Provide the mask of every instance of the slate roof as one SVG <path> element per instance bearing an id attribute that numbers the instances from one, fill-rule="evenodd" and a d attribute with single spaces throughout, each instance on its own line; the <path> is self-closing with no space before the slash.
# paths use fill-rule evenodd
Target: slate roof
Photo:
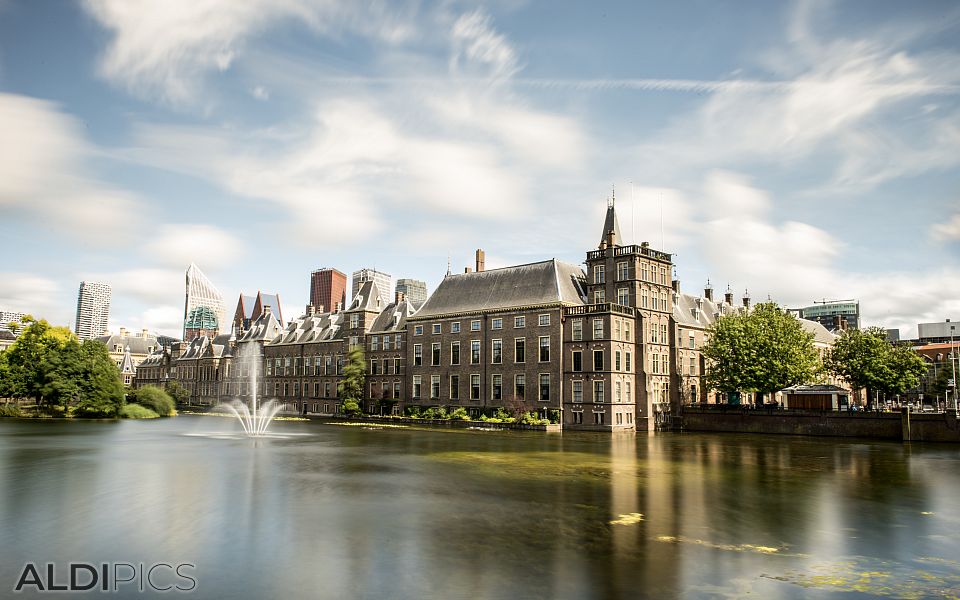
<path id="1" fill-rule="evenodd" d="M 370 328 L 370 332 L 383 332 L 402 331 L 408 318 L 415 314 L 419 308 L 423 306 L 423 303 L 414 303 L 407 299 L 398 303 L 394 302 L 387 306 L 378 316 Z"/>
<path id="2" fill-rule="evenodd" d="M 742 309 L 732 305 L 723 300 L 709 300 L 704 297 L 681 293 L 673 293 L 673 315 L 676 322 L 682 326 L 696 328 L 705 328 L 714 323 L 719 316 L 727 316 L 738 312 Z"/>
<path id="3" fill-rule="evenodd" d="M 832 333 L 821 324 L 815 321 L 804 319 L 798 319 L 803 329 L 809 333 L 813 333 L 815 343 L 819 343 L 827 345 L 832 345 L 838 336 Z"/>
<path id="4" fill-rule="evenodd" d="M 161 346 L 156 337 L 149 335 L 145 337 L 138 335 L 127 335 L 123 336 L 111 334 L 95 338 L 108 348 L 108 351 L 113 352 L 114 347 L 119 345 L 125 349 L 129 349 L 130 353 L 136 355 L 146 355 L 157 349 Z"/>
<path id="5" fill-rule="evenodd" d="M 608 206 L 605 218 L 601 240 L 601 245 L 605 244 L 608 240 L 608 233 L 612 230 L 614 234 L 613 242 L 615 246 L 621 243 L 621 237 L 620 230 L 614 204 L 611 202 Z"/>
<path id="6" fill-rule="evenodd" d="M 452 275 L 445 277 L 420 310 L 411 318 L 417 319 L 442 315 L 531 306 L 539 306 L 555 304 L 572 305 L 581 305 L 585 303 L 584 272 L 577 266 L 552 259 L 547 261 L 470 273 Z"/>
<path id="7" fill-rule="evenodd" d="M 272 346 L 290 344 L 316 343 L 344 339 L 343 329 L 344 313 L 340 312 L 324 313 L 308 316 L 306 315 L 290 321 L 282 333 L 268 343 Z"/>
<path id="8" fill-rule="evenodd" d="M 128 375 L 134 375 L 136 371 L 136 367 L 134 366 L 130 352 L 130 348 L 128 346 L 125 351 L 121 362 L 120 369 L 121 374 Z"/>
<path id="9" fill-rule="evenodd" d="M 255 342 L 268 342 L 274 339 L 282 333 L 283 329 L 275 316 L 273 315 L 271 306 L 271 312 L 263 314 L 253 322 L 248 330 L 243 333 L 237 341 L 238 343 Z"/>
<path id="10" fill-rule="evenodd" d="M 355 295 L 347 312 L 354 311 L 366 311 L 379 312 L 384 308 L 379 289 L 375 281 L 369 280 L 363 282 Z"/>

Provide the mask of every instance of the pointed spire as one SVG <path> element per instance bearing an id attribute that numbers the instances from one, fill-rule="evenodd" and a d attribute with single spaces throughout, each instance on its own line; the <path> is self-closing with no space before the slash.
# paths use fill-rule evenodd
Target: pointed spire
<path id="1" fill-rule="evenodd" d="M 448 255 L 447 268 L 446 275 L 444 276 L 448 277 L 452 274 L 451 271 L 451 258 L 449 252 Z"/>
<path id="2" fill-rule="evenodd" d="M 603 231 L 600 243 L 600 247 L 612 247 L 619 246 L 621 242 L 621 237 L 613 196 L 608 202 Z"/>

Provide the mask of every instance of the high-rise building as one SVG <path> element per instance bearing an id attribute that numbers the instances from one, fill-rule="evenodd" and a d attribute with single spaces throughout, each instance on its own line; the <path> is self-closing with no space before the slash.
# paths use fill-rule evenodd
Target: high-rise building
<path id="1" fill-rule="evenodd" d="M 185 274 L 184 340 L 186 337 L 189 320 L 193 325 L 202 324 L 205 330 L 216 330 L 229 329 L 226 324 L 228 324 L 226 307 L 223 297 L 212 283 L 195 264 L 191 263 Z M 210 309 L 209 313 L 205 311 L 196 311 L 201 307 L 205 307 Z M 216 324 L 210 321 L 211 316 L 215 318 Z"/>
<path id="2" fill-rule="evenodd" d="M 338 270 L 331 268 L 322 268 L 311 272 L 310 297 L 310 303 L 318 313 L 331 312 L 346 307 L 347 276 Z"/>
<path id="3" fill-rule="evenodd" d="M 16 323 L 13 333 L 17 337 L 22 331 L 22 320 L 25 313 L 10 311 L 4 311 L 0 310 L 0 330 L 11 330 L 10 325 L 12 323 Z"/>
<path id="4" fill-rule="evenodd" d="M 96 338 L 108 330 L 111 295 L 111 287 L 104 283 L 83 281 L 80 285 L 78 296 L 75 331 L 80 340 L 87 340 Z"/>
<path id="5" fill-rule="evenodd" d="M 960 340 L 960 323 L 946 319 L 945 321 L 932 323 L 918 323 L 918 338 L 921 343 L 945 343 L 953 341 Z"/>
<path id="6" fill-rule="evenodd" d="M 418 305 L 424 303 L 427 298 L 427 287 L 425 282 L 420 280 L 405 278 L 399 278 L 397 282 L 395 291 L 402 294 L 414 304 Z"/>
<path id="7" fill-rule="evenodd" d="M 372 268 L 363 268 L 353 273 L 352 278 L 352 297 L 356 296 L 362 284 L 367 281 L 374 281 L 377 285 L 382 305 L 385 306 L 390 303 L 393 299 L 390 292 L 393 288 L 393 280 L 391 275 Z"/>
<path id="8" fill-rule="evenodd" d="M 839 301 L 828 301 L 816 302 L 811 306 L 795 310 L 800 318 L 818 322 L 830 331 L 837 331 L 843 329 L 860 329 L 860 309 L 859 302 L 855 300 L 841 300 Z"/>

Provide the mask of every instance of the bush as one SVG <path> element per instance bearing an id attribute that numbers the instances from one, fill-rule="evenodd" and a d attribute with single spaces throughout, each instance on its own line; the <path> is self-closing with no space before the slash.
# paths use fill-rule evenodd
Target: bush
<path id="1" fill-rule="evenodd" d="M 507 411 L 504 408 L 500 407 L 496 409 L 496 410 L 493 416 L 496 419 L 500 422 L 507 423 L 511 423 L 515 421 L 515 418 Z"/>
<path id="2" fill-rule="evenodd" d="M 360 416 L 362 413 L 359 403 L 355 400 L 351 399 L 343 399 L 341 406 L 341 410 L 345 415 L 349 417 Z"/>
<path id="3" fill-rule="evenodd" d="M 406 416 L 413 418 L 420 418 L 420 406 L 407 406 L 405 409 Z"/>
<path id="4" fill-rule="evenodd" d="M 171 416 L 175 414 L 174 409 L 174 400 L 163 389 L 153 386 L 145 386 L 134 391 L 131 395 L 130 401 L 148 409 L 160 416 Z"/>
<path id="5" fill-rule="evenodd" d="M 18 404 L 14 403 L 5 403 L 0 405 L 0 417 L 20 417 L 24 415 Z"/>
<path id="6" fill-rule="evenodd" d="M 526 412 L 520 417 L 519 421 L 521 424 L 528 425 L 544 425 L 549 424 L 549 420 L 539 418 L 535 413 L 531 412 Z"/>
<path id="7" fill-rule="evenodd" d="M 444 407 L 440 406 L 438 407 L 431 407 L 422 413 L 422 418 L 430 419 L 445 420 L 449 417 Z"/>
<path id="8" fill-rule="evenodd" d="M 142 419 L 159 418 L 158 414 L 152 410 L 138 404 L 127 404 L 121 408 L 120 413 L 119 412 L 121 418 L 134 419 Z"/>
<path id="9" fill-rule="evenodd" d="M 466 421 L 470 421 L 471 418 L 464 407 L 458 407 L 449 413 L 449 419 L 454 420 Z"/>

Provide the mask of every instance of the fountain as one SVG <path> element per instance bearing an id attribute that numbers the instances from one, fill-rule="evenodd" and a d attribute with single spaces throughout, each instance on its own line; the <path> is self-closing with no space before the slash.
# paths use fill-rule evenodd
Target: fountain
<path id="1" fill-rule="evenodd" d="M 250 380 L 251 400 L 249 405 L 240 399 L 236 399 L 225 405 L 228 409 L 240 422 L 246 437 L 265 437 L 270 423 L 281 408 L 272 401 L 268 401 L 259 407 L 257 389 L 257 370 L 260 360 L 256 352 L 253 357 L 249 356 L 244 358 L 250 370 Z"/>

